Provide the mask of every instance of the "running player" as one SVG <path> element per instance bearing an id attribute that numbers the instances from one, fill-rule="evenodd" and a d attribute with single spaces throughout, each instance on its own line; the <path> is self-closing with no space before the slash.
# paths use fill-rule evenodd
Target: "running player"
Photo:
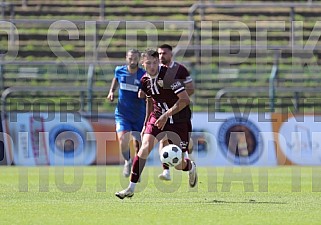
<path id="1" fill-rule="evenodd" d="M 138 97 L 138 93 L 141 85 L 140 80 L 145 72 L 143 69 L 138 66 L 140 59 L 140 52 L 135 49 L 127 51 L 126 58 L 127 65 L 119 66 L 115 67 L 115 73 L 107 99 L 114 102 L 114 93 L 119 85 L 118 94 L 118 100 L 115 113 L 116 130 L 119 142 L 120 149 L 125 162 L 123 170 L 123 176 L 129 177 L 131 169 L 132 163 L 129 144 L 132 136 L 134 141 L 134 146 L 137 153 L 139 149 L 140 133 L 144 123 L 146 108 L 144 99 Z"/>
<path id="2" fill-rule="evenodd" d="M 194 84 L 191 76 L 187 69 L 181 64 L 173 60 L 172 46 L 171 46 L 167 44 L 163 44 L 158 47 L 158 49 L 159 57 L 161 65 L 162 65 L 168 68 L 168 73 L 176 77 L 177 76 L 181 77 L 183 80 L 184 85 L 187 92 L 189 96 L 193 95 L 194 93 Z M 163 164 L 163 172 L 158 175 L 159 179 L 167 181 L 171 180 L 170 171 L 168 166 Z M 164 139 L 160 141 L 159 146 L 159 151 L 165 146 L 169 144 L 166 140 Z M 189 143 L 188 153 L 192 153 L 192 144 L 191 139 Z M 190 124 L 190 128 L 189 132 L 192 132 L 192 127 Z"/>
<path id="3" fill-rule="evenodd" d="M 156 142 L 164 138 L 169 138 L 171 142 L 179 146 L 185 152 L 187 148 L 189 140 L 189 126 L 191 118 L 191 111 L 189 107 L 190 101 L 189 97 L 182 82 L 183 79 L 177 75 L 176 79 L 172 76 L 167 76 L 167 67 L 159 67 L 159 55 L 157 51 L 153 50 L 146 50 L 142 55 L 142 60 L 146 73 L 141 79 L 142 89 L 146 96 L 146 109 L 147 109 L 145 125 L 143 129 L 142 145 L 133 161 L 132 171 L 129 186 L 125 189 L 114 194 L 119 198 L 123 199 L 134 195 L 135 188 L 138 181 L 145 166 L 146 161 Z M 174 167 L 178 170 L 189 171 L 189 183 L 190 187 L 195 187 L 197 183 L 196 164 L 187 158 L 183 158 L 182 162 L 178 166 Z M 181 155 L 184 157 L 184 153 Z"/>

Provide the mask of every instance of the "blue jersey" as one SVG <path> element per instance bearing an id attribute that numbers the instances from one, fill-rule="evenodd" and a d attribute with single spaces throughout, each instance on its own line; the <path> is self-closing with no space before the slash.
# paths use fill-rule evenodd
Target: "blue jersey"
<path id="1" fill-rule="evenodd" d="M 135 74 L 130 74 L 128 70 L 126 65 L 122 66 L 117 66 L 115 69 L 115 77 L 118 82 L 119 86 L 118 93 L 118 102 L 115 111 L 116 123 L 118 119 L 119 120 L 125 119 L 131 122 L 144 121 L 146 109 L 145 104 L 145 99 L 138 98 L 138 91 L 141 87 L 140 80 L 145 73 L 144 69 L 139 68 Z"/>

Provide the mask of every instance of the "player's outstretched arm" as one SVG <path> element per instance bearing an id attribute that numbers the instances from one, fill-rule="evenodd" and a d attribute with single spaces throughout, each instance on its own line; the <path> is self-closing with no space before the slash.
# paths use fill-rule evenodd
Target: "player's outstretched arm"
<path id="1" fill-rule="evenodd" d="M 107 96 L 107 99 L 111 101 L 112 103 L 114 99 L 114 93 L 118 86 L 118 82 L 116 78 L 113 78 L 109 92 Z"/>

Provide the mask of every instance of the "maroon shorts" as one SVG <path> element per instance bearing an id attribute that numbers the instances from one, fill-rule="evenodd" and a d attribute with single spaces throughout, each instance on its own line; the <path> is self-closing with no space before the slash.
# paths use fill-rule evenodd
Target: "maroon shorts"
<path id="1" fill-rule="evenodd" d="M 163 139 L 167 134 L 167 139 L 172 143 L 178 146 L 182 149 L 183 152 L 187 151 L 187 149 L 189 142 L 189 133 L 192 129 L 191 122 L 189 121 L 185 122 L 187 123 L 182 123 L 166 124 L 163 130 L 158 129 L 157 126 L 154 125 L 157 119 L 155 117 L 151 116 L 148 121 L 144 132 L 146 134 L 150 134 L 157 138 L 159 140 Z"/>

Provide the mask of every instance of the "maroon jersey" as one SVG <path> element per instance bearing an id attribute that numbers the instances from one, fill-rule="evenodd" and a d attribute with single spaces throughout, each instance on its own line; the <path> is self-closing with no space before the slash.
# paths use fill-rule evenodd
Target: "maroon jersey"
<path id="1" fill-rule="evenodd" d="M 181 64 L 174 61 L 166 68 L 168 68 L 167 73 L 171 73 L 169 74 L 176 76 L 174 77 L 179 76 L 179 79 L 183 79 L 182 80 L 184 84 L 191 82 L 192 82 L 192 77 L 190 75 L 189 71 Z"/>
<path id="2" fill-rule="evenodd" d="M 183 82 L 187 79 L 179 73 L 173 74 L 174 70 L 173 71 L 162 66 L 161 65 L 158 76 L 152 77 L 146 73 L 141 79 L 142 89 L 149 98 L 150 96 L 153 100 L 153 106 L 154 108 L 151 116 L 158 118 L 163 114 L 177 102 L 178 98 L 177 94 L 185 90 Z M 189 122 L 191 118 L 191 109 L 187 106 L 179 112 L 170 117 L 167 122 L 169 124 L 185 122 Z"/>

